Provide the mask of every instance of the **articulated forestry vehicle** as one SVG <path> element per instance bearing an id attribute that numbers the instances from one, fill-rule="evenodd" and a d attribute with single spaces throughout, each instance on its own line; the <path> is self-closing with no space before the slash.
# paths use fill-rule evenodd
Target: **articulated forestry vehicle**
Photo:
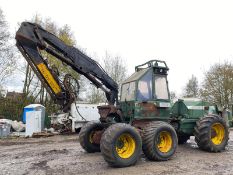
<path id="1" fill-rule="evenodd" d="M 99 121 L 92 121 L 83 126 L 79 134 L 79 140 L 82 147 L 89 153 L 97 152 L 101 151 L 104 158 L 109 165 L 116 167 L 124 167 L 134 165 L 137 161 L 142 151 L 149 160 L 156 161 L 162 161 L 167 160 L 173 156 L 179 143 L 185 143 L 193 134 L 199 148 L 211 152 L 218 152 L 224 150 L 229 138 L 228 126 L 224 118 L 224 112 L 219 111 L 215 105 L 196 99 L 179 100 L 172 105 L 168 87 L 167 74 L 169 69 L 164 61 L 156 60 L 152 60 L 135 67 L 135 73 L 125 80 L 121 86 L 120 99 L 118 99 L 118 84 L 103 70 L 99 64 L 76 48 L 67 45 L 61 40 L 38 25 L 33 23 L 23 22 L 16 34 L 16 45 L 47 90 L 50 94 L 55 103 L 61 105 L 63 112 L 69 112 L 71 104 L 75 102 L 77 96 L 75 88 L 70 82 L 72 81 L 76 82 L 71 75 L 66 75 L 62 82 L 57 72 L 42 56 L 41 52 L 42 50 L 52 55 L 67 65 L 76 72 L 83 75 L 93 83 L 97 88 L 101 88 L 105 93 L 109 105 L 98 106 L 100 117 Z"/>

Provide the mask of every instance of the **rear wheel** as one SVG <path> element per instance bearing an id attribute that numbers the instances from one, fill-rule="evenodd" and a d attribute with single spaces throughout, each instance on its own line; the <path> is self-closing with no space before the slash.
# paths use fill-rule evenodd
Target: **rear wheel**
<path id="1" fill-rule="evenodd" d="M 130 166 L 136 163 L 140 155 L 142 142 L 139 134 L 137 130 L 133 127 L 127 124 L 122 123 L 118 123 L 112 125 L 103 133 L 100 144 L 101 153 L 108 164 L 115 167 L 123 167 Z"/>
<path id="2" fill-rule="evenodd" d="M 202 118 L 196 123 L 194 134 L 195 136 L 195 140 L 197 144 L 200 149 L 205 150 L 211 152 L 219 152 L 225 149 L 226 146 L 228 142 L 229 136 L 229 132 L 226 123 L 223 118 L 217 115 L 212 115 L 214 114 L 210 115 L 209 115 Z"/>
<path id="3" fill-rule="evenodd" d="M 169 124 L 165 122 L 159 121 L 154 121 L 145 127 L 143 134 L 143 151 L 145 155 L 148 159 L 153 160 L 162 161 L 167 160 L 175 153 L 177 146 L 177 141 L 178 143 L 176 132 L 173 127 Z"/>
<path id="4" fill-rule="evenodd" d="M 100 135 L 104 128 L 102 124 L 100 122 L 96 121 L 93 121 L 89 122 L 82 127 L 79 133 L 79 136 L 80 144 L 84 150 L 85 150 L 90 153 L 96 152 L 100 152 L 100 145 L 99 143 L 95 138 L 98 140 L 100 140 L 100 138 L 98 139 L 101 135 Z"/>

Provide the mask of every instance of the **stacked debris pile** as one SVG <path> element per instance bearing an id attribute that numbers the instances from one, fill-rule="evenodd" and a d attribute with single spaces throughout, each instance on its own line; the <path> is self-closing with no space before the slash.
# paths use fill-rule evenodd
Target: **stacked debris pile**
<path id="1" fill-rule="evenodd" d="M 11 129 L 11 131 L 20 132 L 26 131 L 25 130 L 25 124 L 22 123 L 24 122 L 19 121 L 19 122 L 15 120 L 16 121 L 14 121 L 7 119 L 0 119 L 0 123 L 5 123 L 9 125 L 10 125 Z"/>

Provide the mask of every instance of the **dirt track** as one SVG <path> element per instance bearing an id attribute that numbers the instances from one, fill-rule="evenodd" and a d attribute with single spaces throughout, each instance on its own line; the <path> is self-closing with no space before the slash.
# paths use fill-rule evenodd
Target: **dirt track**
<path id="1" fill-rule="evenodd" d="M 229 144 L 225 152 L 219 153 L 209 153 L 201 151 L 198 149 L 192 137 L 185 145 L 179 145 L 177 152 L 171 160 L 164 162 L 153 162 L 146 160 L 143 154 L 138 162 L 135 166 L 126 168 L 113 168 L 109 167 L 102 157 L 101 153 L 87 154 L 80 146 L 78 142 L 78 135 L 64 136 L 55 136 L 47 138 L 9 139 L 4 139 L 0 140 L 0 174 L 4 175 L 11 174 L 32 174 L 30 175 L 39 174 L 107 174 L 115 175 L 124 174 L 152 174 L 158 174 L 162 175 L 169 174 L 217 174 L 233 174 L 233 133 L 231 130 Z"/>

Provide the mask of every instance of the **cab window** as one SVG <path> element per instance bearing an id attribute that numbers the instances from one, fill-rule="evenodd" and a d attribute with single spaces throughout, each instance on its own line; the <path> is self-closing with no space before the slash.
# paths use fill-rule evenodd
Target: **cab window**
<path id="1" fill-rule="evenodd" d="M 158 99 L 169 99 L 167 84 L 167 81 L 165 76 L 159 75 L 155 75 L 155 98 Z"/>
<path id="2" fill-rule="evenodd" d="M 137 99 L 139 101 L 144 101 L 152 99 L 152 70 L 148 71 L 139 81 L 138 84 Z"/>
<path id="3" fill-rule="evenodd" d="M 127 101 L 134 100 L 135 88 L 135 82 L 130 82 L 122 85 L 122 89 L 121 98 L 120 97 L 121 101 Z"/>

